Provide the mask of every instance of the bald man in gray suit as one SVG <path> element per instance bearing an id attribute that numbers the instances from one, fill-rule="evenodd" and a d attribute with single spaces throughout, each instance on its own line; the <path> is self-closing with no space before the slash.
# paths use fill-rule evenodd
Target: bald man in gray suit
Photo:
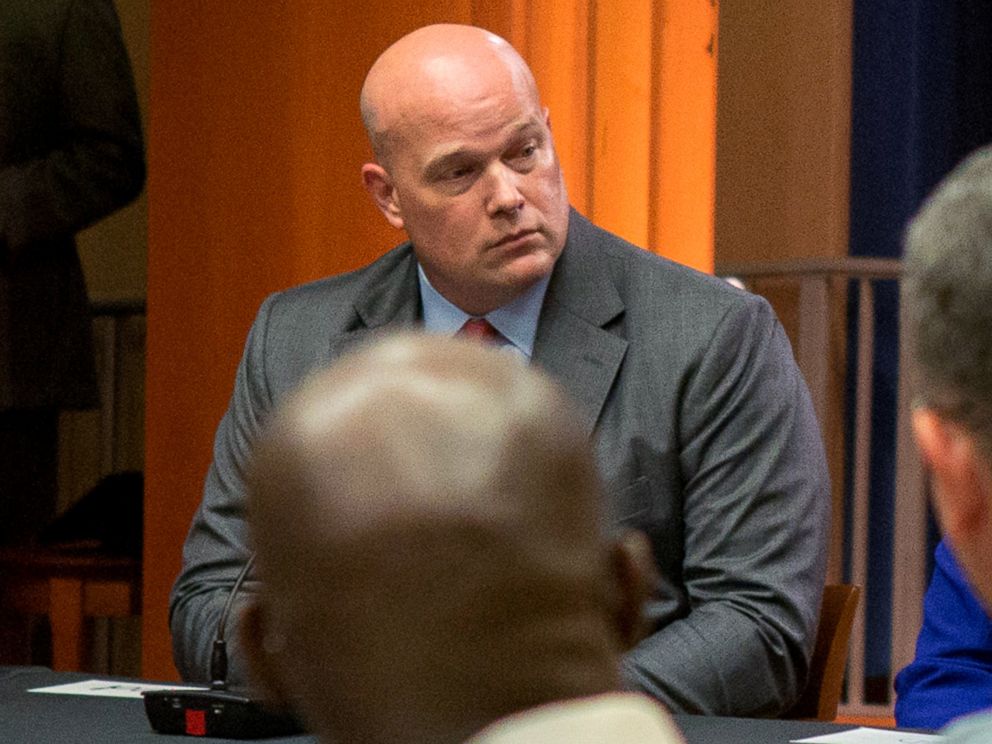
<path id="1" fill-rule="evenodd" d="M 253 444 L 272 407 L 314 370 L 385 331 L 419 327 L 430 333 L 456 333 L 465 323 L 547 371 L 572 396 L 594 445 L 612 523 L 648 534 L 660 574 L 646 610 L 653 632 L 624 658 L 624 682 L 683 712 L 751 716 L 780 714 L 799 696 L 805 682 L 824 578 L 830 492 L 823 450 L 808 394 L 781 326 L 764 300 L 637 248 L 595 226 L 569 207 L 549 124 L 528 67 L 506 41 L 474 27 L 442 25 L 420 28 L 389 47 L 370 69 L 362 94 L 362 114 L 376 158 L 362 168 L 365 186 L 387 220 L 411 239 L 363 269 L 278 293 L 265 300 L 250 334 L 229 410 L 220 425 L 204 496 L 185 545 L 183 570 L 173 590 L 171 616 L 176 662 L 186 679 L 205 679 L 211 643 L 227 592 L 249 553 L 244 516 L 244 474 Z M 243 662 L 234 654 L 233 677 L 244 680 Z"/>

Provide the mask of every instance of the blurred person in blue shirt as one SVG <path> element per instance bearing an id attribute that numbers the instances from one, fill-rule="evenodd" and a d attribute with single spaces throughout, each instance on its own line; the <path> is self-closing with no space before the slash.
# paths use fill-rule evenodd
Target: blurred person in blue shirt
<path id="1" fill-rule="evenodd" d="M 968 583 L 946 540 L 942 540 L 936 551 L 933 574 L 924 602 L 924 621 L 918 638 L 915 659 L 897 675 L 895 682 L 896 697 L 895 714 L 898 726 L 935 729 L 962 715 L 992 706 L 992 622 Z"/>
<path id="2" fill-rule="evenodd" d="M 940 184 L 911 223 L 907 232 L 902 294 L 913 354 L 918 367 L 917 401 L 912 414 L 913 433 L 931 477 L 933 503 L 946 540 L 985 612 L 992 607 L 992 332 L 992 176 L 992 146 L 971 155 Z M 924 630 L 924 652 L 932 631 L 946 635 L 949 629 L 942 626 L 950 619 L 960 630 L 949 630 L 963 653 L 946 650 L 942 653 L 961 662 L 974 635 L 988 626 L 987 616 L 969 622 L 964 614 L 938 610 L 942 595 L 953 594 L 940 588 L 943 580 L 951 581 L 946 561 L 928 595 L 928 623 Z M 992 707 L 955 720 L 944 731 L 952 744 L 972 744 L 992 742 Z M 981 682 L 970 683 L 951 672 L 946 677 L 968 693 L 949 689 L 947 697 L 961 701 L 967 696 L 981 696 Z M 900 723 L 908 722 L 913 704 L 910 697 L 900 700 Z M 906 689 L 916 673 L 912 666 L 900 679 L 899 685 Z M 948 717 L 954 716 L 954 703 L 945 703 Z"/>

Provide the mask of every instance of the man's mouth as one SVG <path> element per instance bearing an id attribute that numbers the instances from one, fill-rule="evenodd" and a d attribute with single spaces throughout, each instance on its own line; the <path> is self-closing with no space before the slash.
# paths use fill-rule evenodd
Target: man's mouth
<path id="1" fill-rule="evenodd" d="M 526 230 L 521 230 L 506 236 L 494 243 L 494 247 L 505 245 L 538 233 L 537 229 L 524 229 Z"/>

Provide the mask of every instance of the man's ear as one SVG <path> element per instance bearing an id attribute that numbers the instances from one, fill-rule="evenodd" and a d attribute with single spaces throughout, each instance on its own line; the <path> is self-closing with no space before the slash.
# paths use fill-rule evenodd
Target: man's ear
<path id="1" fill-rule="evenodd" d="M 631 530 L 620 536 L 611 547 L 610 559 L 616 591 L 617 603 L 614 609 L 614 623 L 623 651 L 632 648 L 650 631 L 643 613 L 643 607 L 657 583 L 658 575 L 649 540 L 643 532 Z"/>
<path id="2" fill-rule="evenodd" d="M 987 503 L 992 494 L 986 493 L 980 473 L 980 453 L 973 436 L 961 426 L 947 420 L 931 408 L 917 408 L 912 415 L 912 426 L 917 445 L 932 477 L 932 493 L 935 508 L 942 526 L 952 543 L 968 540 L 986 527 L 985 522 L 989 517 Z"/>
<path id="3" fill-rule="evenodd" d="M 404 223 L 397 195 L 390 175 L 383 167 L 376 163 L 365 163 L 361 169 L 363 184 L 377 206 L 391 225 L 398 229 L 403 229 Z"/>
<path id="4" fill-rule="evenodd" d="M 252 599 L 240 619 L 239 631 L 242 644 L 246 654 L 248 670 L 259 695 L 269 708 L 279 711 L 291 711 L 290 697 L 283 684 L 279 670 L 281 665 L 277 656 L 283 649 L 274 647 L 273 637 L 266 628 L 264 614 L 260 602 L 256 599 Z"/>

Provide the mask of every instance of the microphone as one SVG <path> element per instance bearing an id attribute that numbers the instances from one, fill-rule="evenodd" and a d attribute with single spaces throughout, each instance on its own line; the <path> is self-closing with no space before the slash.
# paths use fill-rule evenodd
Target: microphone
<path id="1" fill-rule="evenodd" d="M 234 601 L 256 557 L 253 552 L 237 577 L 222 611 L 211 651 L 210 668 L 211 683 L 209 690 L 157 690 L 143 693 L 146 714 L 153 729 L 159 733 L 222 738 L 242 740 L 294 735 L 304 730 L 292 714 L 272 712 L 250 697 L 227 689 L 228 661 L 225 636 L 226 626 Z"/>

